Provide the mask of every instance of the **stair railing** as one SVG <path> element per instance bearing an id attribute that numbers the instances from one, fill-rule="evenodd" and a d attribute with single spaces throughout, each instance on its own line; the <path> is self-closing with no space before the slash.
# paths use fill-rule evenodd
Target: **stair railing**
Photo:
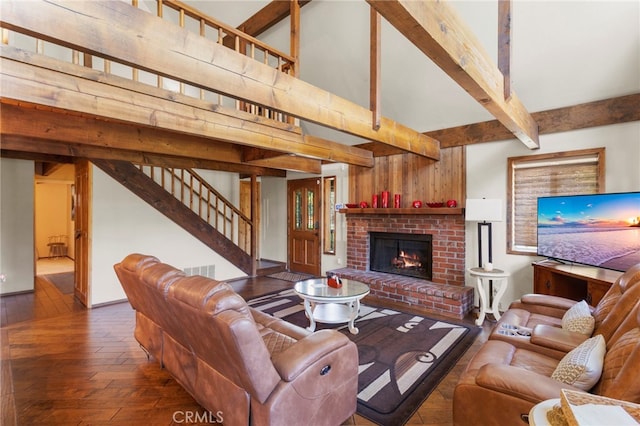
<path id="1" fill-rule="evenodd" d="M 7 45 L 17 45 L 21 48 L 71 63 L 84 66 L 122 77 L 129 78 L 133 81 L 143 83 L 191 97 L 216 103 L 223 106 L 237 109 L 272 120 L 295 125 L 296 119 L 291 116 L 263 106 L 236 99 L 211 90 L 204 89 L 165 77 L 148 70 L 143 71 L 125 64 L 96 55 L 91 55 L 68 48 L 51 40 L 38 39 L 18 31 L 1 28 L 0 43 Z M 215 19 L 177 0 L 156 0 L 156 15 L 238 52 L 287 74 L 295 75 L 296 60 L 291 56 L 279 51 L 239 30 L 215 20 Z M 140 7 L 139 0 L 131 0 L 132 7 Z"/>
<path id="2" fill-rule="evenodd" d="M 192 169 L 179 169 L 145 165 L 136 165 L 140 170 L 189 208 L 201 218 L 248 254 L 253 256 L 251 240 L 253 223 L 250 218 L 238 209 Z"/>
<path id="3" fill-rule="evenodd" d="M 296 59 L 233 27 L 223 23 L 178 0 L 156 0 L 156 16 L 165 19 L 171 19 L 183 28 L 196 32 L 201 36 L 210 39 L 235 51 L 290 75 L 295 75 Z M 235 108 L 257 115 L 274 120 L 293 124 L 296 119 L 278 111 L 245 101 L 235 100 Z M 179 83 L 180 93 L 185 94 L 185 89 L 183 83 Z M 218 103 L 223 104 L 224 95 L 218 94 Z M 205 91 L 200 88 L 200 98 L 205 100 Z M 138 8 L 138 0 L 132 0 L 132 5 Z M 177 13 L 177 16 L 169 16 L 170 12 Z M 162 77 L 158 77 L 160 88 Z"/>

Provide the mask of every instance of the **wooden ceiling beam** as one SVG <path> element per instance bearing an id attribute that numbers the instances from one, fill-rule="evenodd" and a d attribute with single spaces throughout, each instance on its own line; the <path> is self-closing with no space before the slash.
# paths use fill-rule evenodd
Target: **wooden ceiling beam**
<path id="1" fill-rule="evenodd" d="M 21 143 L 33 144 L 33 141 L 27 138 L 8 136 L 6 140 L 3 136 L 3 144 L 8 140 L 7 148 L 3 147 L 0 151 L 0 157 L 5 158 L 28 160 L 36 162 L 42 162 L 66 164 L 72 164 L 74 160 L 72 156 L 54 154 L 39 150 L 35 152 L 22 150 Z M 8 146 L 20 148 L 17 150 L 9 149 Z"/>
<path id="2" fill-rule="evenodd" d="M 370 8 L 370 59 L 370 75 L 369 79 L 370 83 L 369 98 L 369 102 L 372 115 L 373 130 L 379 129 L 381 117 L 381 66 L 381 17 L 375 9 Z"/>
<path id="3" fill-rule="evenodd" d="M 537 124 L 513 91 L 509 99 L 505 101 L 503 76 L 474 35 L 466 27 L 453 8 L 443 1 L 383 0 L 366 0 L 375 9 L 392 25 L 483 106 L 520 140 L 531 149 L 539 148 Z"/>
<path id="4" fill-rule="evenodd" d="M 539 133 L 542 135 L 593 127 L 616 124 L 634 121 L 640 121 L 640 93 L 618 97 L 533 113 L 532 116 L 539 125 Z M 497 120 L 493 120 L 427 132 L 427 134 L 441 141 L 441 148 L 446 148 L 512 139 L 514 135 Z M 404 153 L 400 150 L 393 149 L 386 145 L 377 143 L 365 143 L 356 146 L 373 152 L 374 157 L 393 155 Z"/>
<path id="5" fill-rule="evenodd" d="M 290 15 L 290 1 L 271 1 L 264 7 L 241 24 L 237 28 L 243 32 L 254 37 L 258 36 Z M 299 0 L 298 2 L 300 7 L 304 6 L 312 0 Z"/>
<path id="6" fill-rule="evenodd" d="M 319 174 L 322 172 L 321 165 L 322 167 L 322 162 L 318 160 L 309 159 L 301 157 L 297 157 L 292 154 L 290 155 L 280 155 L 276 157 L 273 157 L 248 161 L 247 164 L 278 169 L 285 169 L 291 171 L 295 171 L 313 174 Z"/>
<path id="7" fill-rule="evenodd" d="M 324 146 L 330 150 L 329 158 L 324 159 L 324 162 L 335 163 L 355 163 L 354 158 L 359 158 L 359 163 L 368 164 L 373 161 L 373 156 L 370 151 L 354 146 L 343 145 L 333 141 L 309 135 L 304 135 L 303 138 L 305 142 L 313 145 Z M 255 162 L 277 157 L 285 157 L 291 159 L 292 153 L 284 155 L 280 152 L 269 150 L 244 147 L 242 151 L 243 153 L 242 157 L 244 162 Z"/>
<path id="8" fill-rule="evenodd" d="M 512 0 L 498 0 L 498 68 L 503 77 L 503 95 L 505 100 L 508 100 L 511 96 L 511 78 L 510 74 L 511 56 L 511 10 Z"/>
<path id="9" fill-rule="evenodd" d="M 225 160 L 232 163 L 242 163 L 240 148 L 228 143 L 213 141 L 190 135 L 178 134 L 149 127 L 132 126 L 123 122 L 117 122 L 98 119 L 60 110 L 37 108 L 33 105 L 23 106 L 6 103 L 6 99 L 2 99 L 0 130 L 2 135 L 17 135 L 39 139 L 48 139 L 91 146 L 186 157 L 196 157 L 208 160 Z M 38 125 L 34 126 L 35 121 Z"/>
<path id="10" fill-rule="evenodd" d="M 371 110 L 295 78 L 172 24 L 162 21 L 147 13 L 120 2 L 61 2 L 57 0 L 32 2 L 3 0 L 2 26 L 22 32 L 94 55 L 115 60 L 124 64 L 160 74 L 166 77 L 271 108 L 299 118 L 370 140 L 382 142 L 433 159 L 439 159 L 439 142 L 388 118 L 382 118 L 380 129 L 372 129 Z M 118 43 L 113 41 L 114 33 L 118 33 Z M 59 26 L 60 21 L 69 24 Z"/>
<path id="11" fill-rule="evenodd" d="M 300 53 L 300 37 L 301 31 L 300 10 L 300 6 L 298 2 L 294 0 L 289 2 L 290 8 L 290 56 L 293 57 L 295 62 L 292 69 L 289 74 L 299 79 L 300 73 L 299 61 Z"/>
<path id="12" fill-rule="evenodd" d="M 69 111 L 149 128 L 164 129 L 180 135 L 195 137 L 203 151 L 188 151 L 174 143 L 168 143 L 162 148 L 180 150 L 169 154 L 207 158 L 208 144 L 217 149 L 216 142 L 226 142 L 228 147 L 237 144 L 275 150 L 288 154 L 292 153 L 312 159 L 333 161 L 339 157 L 341 162 L 372 168 L 373 158 L 370 152 L 332 142 L 331 144 L 306 137 L 297 131 L 265 124 L 259 120 L 250 120 L 227 113 L 219 113 L 217 108 L 212 108 L 210 104 L 198 105 L 174 101 L 178 95 L 159 96 L 155 91 L 147 91 L 148 86 L 138 83 L 137 91 L 132 91 L 131 87 L 121 88 L 118 84 L 122 79 L 115 78 L 107 79 L 101 73 L 79 66 L 57 62 L 57 70 L 49 69 L 52 60 L 35 54 L 22 57 L 17 50 L 7 46 L 1 46 L 0 73 L 4 83 L 0 88 L 1 102 L 25 103 Z"/>
<path id="13" fill-rule="evenodd" d="M 208 162 L 216 170 L 232 168 L 236 171 L 246 171 L 241 166 L 243 162 L 240 146 L 208 140 L 192 136 L 173 133 L 148 127 L 136 127 L 119 122 L 111 122 L 55 110 L 20 106 L 4 103 L 0 109 L 0 133 L 3 139 L 3 146 L 9 136 L 19 137 L 25 150 L 38 150 L 37 146 L 25 142 L 31 139 L 35 141 L 53 140 L 60 145 L 50 154 L 91 157 L 95 159 L 95 154 L 88 155 L 93 152 L 108 154 L 111 150 L 118 151 L 118 158 L 113 158 L 110 154 L 109 159 L 123 159 L 123 152 L 130 151 L 132 158 L 139 162 L 146 157 L 165 156 L 173 158 L 196 159 L 204 163 Z M 252 168 L 254 171 L 274 175 L 275 171 Z M 98 151 L 91 151 L 97 148 L 106 148 Z M 37 127 L 32 122 L 38 122 Z"/>
<path id="14" fill-rule="evenodd" d="M 635 121 L 640 121 L 640 93 L 602 100 L 537 112 L 531 114 L 539 126 L 539 134 L 548 134 Z M 497 120 L 488 121 L 434 131 L 427 133 L 441 140 L 442 147 L 450 147 L 512 139 L 514 135 Z"/>
<path id="15" fill-rule="evenodd" d="M 2 157 L 25 159 L 41 161 L 68 163 L 74 158 L 118 160 L 139 164 L 179 168 L 193 168 L 261 176 L 286 177 L 286 171 L 257 165 L 237 164 L 222 161 L 208 160 L 197 158 L 177 157 L 173 156 L 95 146 L 49 140 L 44 140 L 21 136 L 11 135 L 2 135 Z"/>

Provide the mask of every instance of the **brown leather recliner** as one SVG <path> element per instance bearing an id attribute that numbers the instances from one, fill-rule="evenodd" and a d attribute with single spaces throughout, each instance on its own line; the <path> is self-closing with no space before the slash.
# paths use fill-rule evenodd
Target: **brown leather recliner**
<path id="1" fill-rule="evenodd" d="M 540 294 L 529 294 L 523 296 L 520 301 L 513 302 L 491 331 L 489 340 L 501 340 L 518 347 L 540 352 L 553 357 L 561 358 L 568 352 L 584 341 L 588 336 L 562 329 L 562 318 L 566 311 L 574 305 L 576 301 L 560 297 Z M 601 334 L 607 342 L 619 326 L 640 299 L 640 263 L 623 273 L 610 288 L 597 305 L 591 309 L 595 322 L 593 335 Z M 513 327 L 519 330 L 522 334 L 512 331 Z"/>
<path id="2" fill-rule="evenodd" d="M 473 357 L 467 366 L 454 390 L 453 407 L 454 425 L 527 425 L 526 417 L 533 406 L 540 402 L 554 398 L 559 398 L 561 389 L 580 390 L 572 386 L 554 380 L 550 377 L 561 360 L 531 350 L 519 348 L 507 342 L 489 339 Z M 590 391 L 590 393 L 640 404 L 640 310 L 638 304 L 608 339 L 603 369 L 600 379 Z"/>
<path id="3" fill-rule="evenodd" d="M 340 332 L 333 330 L 323 330 L 313 333 L 250 308 L 246 303 L 228 284 L 198 276 L 187 277 L 184 273 L 149 256 L 133 253 L 113 267 L 136 314 L 135 338 L 150 354 L 154 356 L 205 409 L 224 420 L 224 425 L 276 425 L 293 424 L 302 419 L 309 424 L 326 425 L 340 424 L 355 412 L 358 374 L 358 355 L 356 345 Z"/>

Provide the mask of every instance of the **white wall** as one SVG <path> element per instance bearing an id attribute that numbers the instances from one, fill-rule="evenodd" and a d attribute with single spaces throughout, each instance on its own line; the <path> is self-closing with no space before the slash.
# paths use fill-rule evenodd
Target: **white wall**
<path id="1" fill-rule="evenodd" d="M 6 281 L 0 283 L 0 294 L 4 294 L 28 291 L 34 290 L 34 233 L 33 229 L 34 219 L 34 165 L 33 161 L 0 158 L 0 274 L 4 274 Z"/>
<path id="2" fill-rule="evenodd" d="M 261 204 L 261 221 L 260 250 L 259 257 L 264 259 L 282 262 L 287 262 L 287 180 L 283 178 L 264 176 L 261 179 L 261 191 L 262 197 Z"/>
<path id="3" fill-rule="evenodd" d="M 505 200 L 503 215 L 506 219 L 507 174 L 507 157 L 530 155 L 601 147 L 605 147 L 606 169 L 606 192 L 640 191 L 640 122 L 634 122 L 616 125 L 606 126 L 540 136 L 540 149 L 533 151 L 527 149 L 521 142 L 514 140 L 470 145 L 466 147 L 467 169 L 467 198 L 498 198 Z M 512 301 L 517 299 L 522 295 L 533 291 L 533 269 L 530 263 L 542 259 L 536 256 L 512 255 L 506 253 L 506 222 L 493 223 L 493 262 L 496 267 L 510 272 L 511 276 L 508 288 L 501 302 L 503 310 Z M 475 223 L 468 223 L 466 230 L 466 268 L 475 267 L 477 263 L 477 229 Z M 476 281 L 467 274 L 466 286 L 474 286 Z"/>
<path id="4" fill-rule="evenodd" d="M 126 298 L 112 266 L 129 254 L 136 252 L 156 256 L 162 261 L 180 269 L 208 265 L 215 265 L 215 279 L 222 280 L 246 276 L 243 272 L 206 246 L 97 168 L 93 166 L 93 191 L 91 272 L 90 270 L 91 289 L 90 304 L 94 306 Z"/>

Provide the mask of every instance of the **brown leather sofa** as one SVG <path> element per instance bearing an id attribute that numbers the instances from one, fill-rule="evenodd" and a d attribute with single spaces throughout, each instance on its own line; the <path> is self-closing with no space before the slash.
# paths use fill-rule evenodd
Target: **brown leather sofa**
<path id="1" fill-rule="evenodd" d="M 550 378 L 561 360 L 533 351 L 519 348 L 506 342 L 497 340 L 488 340 L 474 356 L 467 366 L 454 390 L 453 407 L 454 425 L 527 425 L 526 417 L 533 406 L 548 399 L 560 398 L 560 389 L 581 390 L 571 385 Z M 607 342 L 602 373 L 598 382 L 589 392 L 594 394 L 636 403 L 640 403 L 640 317 L 640 311 L 637 305 Z"/>
<path id="2" fill-rule="evenodd" d="M 563 316 L 577 301 L 560 297 L 540 294 L 526 294 L 518 301 L 512 303 L 492 330 L 489 339 L 505 341 L 515 346 L 540 352 L 553 357 L 561 358 L 568 352 L 584 341 L 588 336 L 579 333 L 563 330 L 561 324 Z M 640 264 L 637 264 L 620 276 L 595 307 L 590 308 L 595 321 L 593 335 L 600 334 L 608 340 L 640 299 Z"/>
<path id="3" fill-rule="evenodd" d="M 306 424 L 323 425 L 339 425 L 355 413 L 358 375 L 358 355 L 356 345 L 338 331 L 323 330 L 313 333 L 253 309 L 227 284 L 199 276 L 189 276 L 149 255 L 131 254 L 113 267 L 136 314 L 135 338 L 146 351 L 160 362 L 191 395 L 207 410 L 223 420 L 225 425 L 291 425 L 303 420 Z"/>
<path id="4" fill-rule="evenodd" d="M 473 357 L 462 374 L 454 391 L 453 414 L 455 425 L 510 425 L 527 424 L 527 415 L 533 406 L 548 399 L 559 398 L 561 389 L 581 390 L 573 386 L 557 381 L 551 377 L 565 354 L 589 337 L 584 335 L 580 337 L 561 329 L 561 317 L 576 301 L 539 295 L 530 295 L 512 305 L 492 331 L 490 338 Z M 597 324 L 593 335 L 602 335 L 606 344 L 606 350 L 600 379 L 588 392 L 640 404 L 640 289 L 640 264 L 621 276 L 592 312 Z M 506 336 L 497 334 L 502 321 L 517 323 L 532 330 L 532 338 L 539 327 L 546 341 L 539 342 L 526 336 Z"/>

